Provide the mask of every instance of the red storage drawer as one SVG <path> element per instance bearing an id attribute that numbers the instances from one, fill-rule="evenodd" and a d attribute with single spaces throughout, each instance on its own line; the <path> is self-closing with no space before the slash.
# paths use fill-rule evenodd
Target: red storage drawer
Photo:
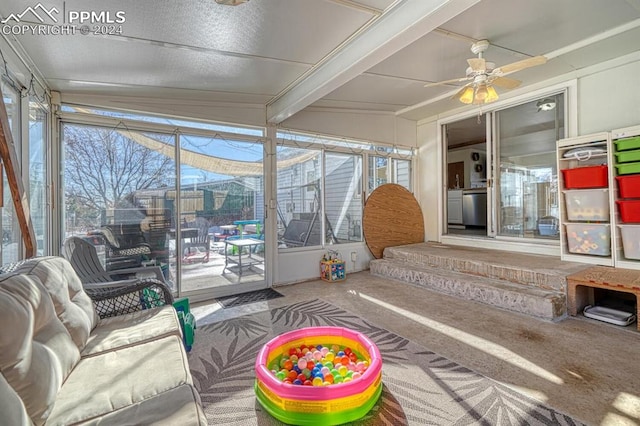
<path id="1" fill-rule="evenodd" d="M 640 198 L 640 174 L 635 174 L 637 175 L 615 176 L 618 182 L 619 194 L 620 198 Z"/>
<path id="2" fill-rule="evenodd" d="M 564 187 L 567 189 L 595 188 L 604 188 L 608 187 L 608 168 L 605 164 L 598 166 L 591 166 L 568 169 L 561 170 L 564 178 Z"/>
<path id="3" fill-rule="evenodd" d="M 623 200 L 619 201 L 616 201 L 622 222 L 627 223 L 640 223 L 640 200 Z"/>

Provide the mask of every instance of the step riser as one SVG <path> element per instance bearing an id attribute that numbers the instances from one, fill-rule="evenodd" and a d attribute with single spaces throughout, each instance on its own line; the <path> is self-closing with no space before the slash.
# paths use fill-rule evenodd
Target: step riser
<path id="1" fill-rule="evenodd" d="M 502 265 L 494 265 L 484 262 L 477 262 L 464 259 L 460 259 L 435 255 L 427 253 L 404 250 L 396 248 L 387 248 L 384 253 L 385 259 L 391 259 L 424 267 L 429 267 L 447 270 L 503 280 L 537 287 L 543 289 L 564 292 L 566 287 L 566 278 L 562 276 L 550 274 L 538 271 L 524 270 L 520 268 L 510 267 L 506 267 Z"/>
<path id="2" fill-rule="evenodd" d="M 447 278 L 423 271 L 411 269 L 411 265 L 398 263 L 394 261 L 387 261 L 383 259 L 370 262 L 370 272 L 374 275 L 391 278 L 410 283 L 432 290 L 466 299 L 475 301 L 507 310 L 547 320 L 556 321 L 566 316 L 566 299 L 563 293 L 558 293 L 552 297 L 537 297 L 512 291 L 480 285 L 470 276 L 468 280 L 455 277 Z"/>

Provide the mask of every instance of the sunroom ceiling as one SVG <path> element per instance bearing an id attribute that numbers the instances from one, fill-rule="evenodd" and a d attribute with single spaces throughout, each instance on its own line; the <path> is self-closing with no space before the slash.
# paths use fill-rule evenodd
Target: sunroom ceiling
<path id="1" fill-rule="evenodd" d="M 356 0 L 253 0 L 235 7 L 219 5 L 212 0 L 150 0 L 101 2 L 96 0 L 45 0 L 40 3 L 48 10 L 55 6 L 61 21 L 70 10 L 126 12 L 121 35 L 3 35 L 22 48 L 51 88 L 65 93 L 105 94 L 244 104 L 265 106 L 268 121 L 278 122 L 307 107 L 391 112 L 412 120 L 430 116 L 461 106 L 450 98 L 457 89 L 455 84 L 425 88 L 425 83 L 464 76 L 473 40 L 487 39 L 492 43 L 484 56 L 499 65 L 542 54 L 549 55 L 549 63 L 511 75 L 524 83 L 512 93 L 521 93 L 535 83 L 625 55 L 640 54 L 640 0 Z M 37 5 L 25 0 L 4 0 L 0 5 L 0 15 L 5 18 Z M 40 24 L 34 15 L 26 13 L 20 23 Z"/>

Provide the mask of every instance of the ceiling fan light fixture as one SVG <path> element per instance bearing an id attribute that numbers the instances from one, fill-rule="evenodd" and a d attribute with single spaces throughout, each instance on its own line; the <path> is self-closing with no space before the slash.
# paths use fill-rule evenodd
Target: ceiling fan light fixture
<path id="1" fill-rule="evenodd" d="M 556 107 L 556 103 L 555 99 L 551 98 L 546 98 L 538 101 L 536 104 L 538 111 L 548 111 L 552 110 Z"/>
<path id="2" fill-rule="evenodd" d="M 460 102 L 467 104 L 471 104 L 474 100 L 474 89 L 472 86 L 468 86 L 459 98 Z"/>
<path id="3" fill-rule="evenodd" d="M 485 101 L 488 95 L 487 87 L 486 84 L 479 84 L 481 85 L 477 86 L 474 101 L 474 103 L 478 103 L 482 104 L 486 102 Z"/>
<path id="4" fill-rule="evenodd" d="M 485 99 L 485 103 L 490 103 L 498 100 L 499 97 L 494 87 L 492 86 L 488 86 L 487 89 L 487 96 Z"/>

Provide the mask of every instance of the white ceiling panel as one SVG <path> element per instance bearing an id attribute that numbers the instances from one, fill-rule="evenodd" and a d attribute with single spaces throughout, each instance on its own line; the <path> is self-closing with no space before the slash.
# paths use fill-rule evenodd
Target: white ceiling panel
<path id="1" fill-rule="evenodd" d="M 49 39 L 44 43 L 40 38 L 29 36 L 23 39 L 23 44 L 33 57 L 39 58 L 38 65 L 46 77 L 59 80 L 77 80 L 91 82 L 103 82 L 143 86 L 209 90 L 244 93 L 275 95 L 310 67 L 294 63 L 287 63 L 242 57 L 232 57 L 153 45 L 148 45 L 142 50 L 137 43 L 119 42 L 97 37 L 73 37 L 65 45 Z"/>
<path id="2" fill-rule="evenodd" d="M 625 1 L 582 0 L 485 0 L 456 17 L 441 28 L 478 39 L 487 39 L 494 44 L 529 55 L 540 55 L 554 50 L 561 46 L 565 46 L 629 21 L 640 18 L 639 2 L 635 0 Z"/>
<path id="3" fill-rule="evenodd" d="M 376 103 L 387 105 L 387 110 L 394 111 L 416 103 L 421 102 L 424 98 L 421 92 L 425 91 L 423 82 L 397 78 L 391 78 L 368 74 L 363 74 L 342 86 L 325 97 L 328 100 L 338 100 L 347 101 L 351 99 L 358 98 L 362 102 L 370 104 Z"/>

